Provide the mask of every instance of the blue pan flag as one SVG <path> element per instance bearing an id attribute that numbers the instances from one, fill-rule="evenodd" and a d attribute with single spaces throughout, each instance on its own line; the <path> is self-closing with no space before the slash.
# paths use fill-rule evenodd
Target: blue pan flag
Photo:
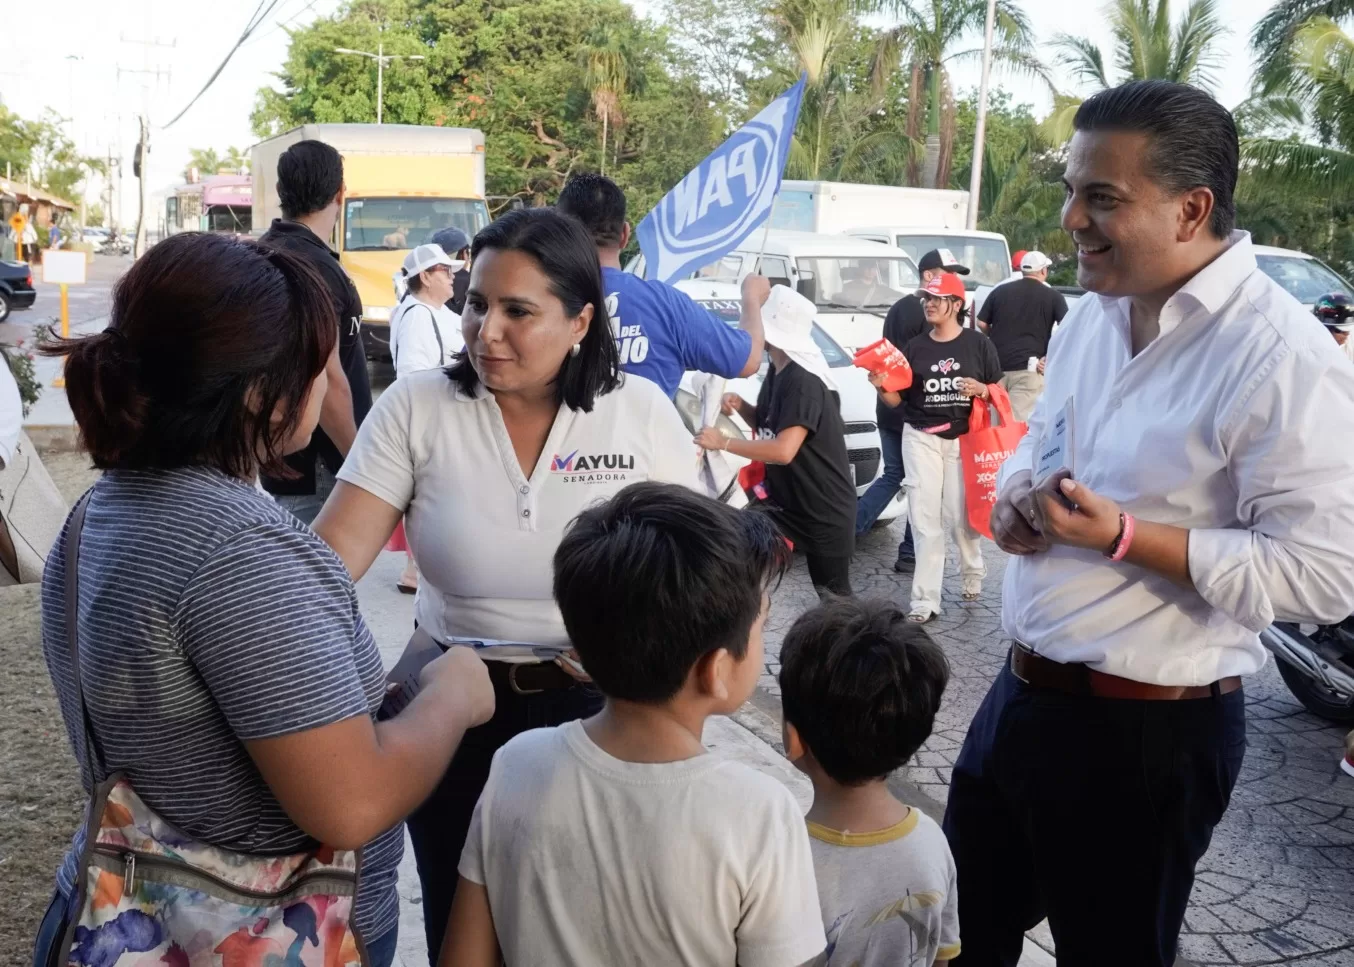
<path id="1" fill-rule="evenodd" d="M 637 226 L 636 233 L 645 259 L 646 277 L 670 283 L 731 252 L 768 218 L 781 183 L 806 81 L 803 74 L 797 83 L 769 104 L 684 177 Z"/>

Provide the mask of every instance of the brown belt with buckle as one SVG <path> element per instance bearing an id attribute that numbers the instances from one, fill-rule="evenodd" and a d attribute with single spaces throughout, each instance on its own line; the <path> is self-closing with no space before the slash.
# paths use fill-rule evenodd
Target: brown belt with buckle
<path id="1" fill-rule="evenodd" d="M 553 662 L 510 662 L 490 660 L 485 662 L 492 680 L 496 686 L 506 686 L 517 694 L 526 695 L 568 688 L 581 683 Z"/>
<path id="2" fill-rule="evenodd" d="M 1011 670 L 1016 677 L 1032 687 L 1054 690 L 1070 694 L 1118 699 L 1153 700 L 1188 700 L 1228 694 L 1242 687 L 1240 676 L 1228 676 L 1209 685 L 1193 686 L 1164 686 L 1139 682 L 1097 671 L 1079 663 L 1060 663 L 1039 655 L 1022 642 L 1016 642 L 1011 653 Z"/>

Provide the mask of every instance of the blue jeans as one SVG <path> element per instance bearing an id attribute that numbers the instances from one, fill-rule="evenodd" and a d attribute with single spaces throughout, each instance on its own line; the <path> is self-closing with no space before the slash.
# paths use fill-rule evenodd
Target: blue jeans
<path id="1" fill-rule="evenodd" d="M 856 521 L 856 533 L 859 537 L 870 529 L 883 511 L 900 491 L 905 474 L 901 450 L 901 431 L 881 427 L 879 431 L 883 464 L 883 471 L 863 495 L 858 498 Z M 911 553 L 912 547 L 911 535 L 904 519 L 904 536 L 899 548 L 900 556 L 905 547 Z"/>

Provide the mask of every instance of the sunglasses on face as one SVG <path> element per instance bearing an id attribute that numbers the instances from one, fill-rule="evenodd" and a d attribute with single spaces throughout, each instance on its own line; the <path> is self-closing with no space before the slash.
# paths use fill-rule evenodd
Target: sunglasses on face
<path id="1" fill-rule="evenodd" d="M 942 303 L 956 301 L 951 298 L 953 297 L 939 295 L 925 294 L 920 296 L 923 304 Z"/>

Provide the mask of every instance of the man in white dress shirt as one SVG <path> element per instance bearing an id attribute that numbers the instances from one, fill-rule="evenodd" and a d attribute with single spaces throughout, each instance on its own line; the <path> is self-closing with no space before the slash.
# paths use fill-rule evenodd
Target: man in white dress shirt
<path id="1" fill-rule="evenodd" d="M 1265 664 L 1257 633 L 1275 619 L 1338 622 L 1354 608 L 1354 447 L 1354 371 L 1317 321 L 1257 268 L 1249 235 L 1233 230 L 1239 141 L 1229 112 L 1200 90 L 1164 82 L 1135 82 L 1097 94 L 1079 107 L 1068 157 L 1063 225 L 1078 245 L 1078 282 L 1091 292 L 1071 311 L 1050 344 L 1047 387 L 1031 418 L 1029 435 L 1004 466 L 991 524 L 999 546 L 1014 555 L 1006 572 L 1002 620 L 1014 643 L 1009 661 L 976 714 L 954 771 L 945 823 L 958 868 L 963 967 L 1018 963 L 1022 932 L 1048 916 L 1061 965 L 1171 965 L 1198 861 L 1226 807 L 1246 749 L 1242 678 Z M 1032 490 L 1031 470 L 1045 429 L 1074 400 L 1072 476 Z"/>

